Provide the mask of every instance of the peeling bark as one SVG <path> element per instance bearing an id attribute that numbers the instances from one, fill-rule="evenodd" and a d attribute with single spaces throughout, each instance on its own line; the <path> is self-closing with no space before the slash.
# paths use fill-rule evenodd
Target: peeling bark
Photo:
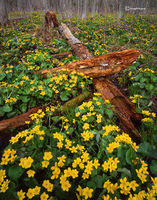
<path id="1" fill-rule="evenodd" d="M 139 55 L 139 51 L 138 51 L 134 49 L 130 49 L 126 50 L 118 52 L 114 52 L 103 55 L 101 55 L 94 57 L 93 58 L 80 61 L 73 62 L 61 67 L 50 69 L 42 70 L 37 73 L 39 73 L 45 75 L 50 73 L 52 74 L 56 74 L 62 71 L 67 71 L 68 73 L 72 73 L 70 72 L 75 71 L 79 73 L 83 73 L 87 76 L 92 77 L 99 77 L 108 76 L 121 71 L 125 69 L 125 68 L 133 63 L 137 59 Z M 87 52 L 83 53 L 86 54 L 86 53 Z"/>

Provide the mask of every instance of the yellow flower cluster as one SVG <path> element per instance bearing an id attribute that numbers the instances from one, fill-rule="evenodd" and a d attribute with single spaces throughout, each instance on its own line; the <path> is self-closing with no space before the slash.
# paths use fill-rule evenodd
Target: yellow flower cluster
<path id="1" fill-rule="evenodd" d="M 36 121 L 37 124 L 40 120 L 40 119 L 44 118 L 45 114 L 42 110 L 43 109 L 39 109 L 38 112 L 30 115 L 31 119 Z"/>
<path id="2" fill-rule="evenodd" d="M 109 171 L 108 170 L 111 172 L 116 170 L 117 169 L 117 165 L 119 162 L 118 158 L 113 159 L 113 157 L 111 157 L 107 160 L 109 161 L 104 161 L 103 165 L 102 166 L 105 171 Z"/>
<path id="3" fill-rule="evenodd" d="M 152 113 L 147 110 L 142 110 L 142 114 L 146 116 L 149 116 L 144 118 L 140 121 L 145 122 L 153 122 L 155 121 L 151 118 L 149 117 L 151 117 L 155 118 L 156 116 L 156 115 L 153 111 Z"/>
<path id="4" fill-rule="evenodd" d="M 11 88 L 19 88 L 17 85 L 13 84 L 9 84 L 5 82 L 0 82 L 0 87 Z"/>
<path id="5" fill-rule="evenodd" d="M 119 143 L 121 142 L 126 144 L 130 144 L 135 151 L 137 151 L 138 147 L 139 148 L 136 144 L 136 143 L 132 141 L 132 140 L 129 136 L 128 134 L 124 133 L 120 134 L 122 135 L 117 135 L 115 139 L 116 142 Z"/>
<path id="6" fill-rule="evenodd" d="M 104 132 L 103 137 L 108 136 L 109 133 L 113 131 L 115 131 L 119 132 L 120 130 L 118 126 L 112 125 L 107 125 L 101 128 L 106 132 Z"/>
<path id="7" fill-rule="evenodd" d="M 10 149 L 6 150 L 5 150 L 3 154 L 1 159 L 1 163 L 0 164 L 3 165 L 7 165 L 10 161 L 11 163 L 15 161 L 16 157 L 17 157 L 16 152 L 13 148 L 12 150 Z"/>
<path id="8" fill-rule="evenodd" d="M 43 160 L 45 161 L 42 161 L 42 166 L 43 168 L 47 168 L 49 164 L 49 162 L 53 157 L 52 153 L 50 152 L 44 152 Z"/>
<path id="9" fill-rule="evenodd" d="M 132 103 L 136 103 L 138 99 L 140 99 L 144 97 L 141 95 L 137 95 L 137 94 L 133 96 L 130 96 L 131 101 Z"/>
<path id="10" fill-rule="evenodd" d="M 155 73 L 157 73 L 155 71 L 149 68 L 144 68 L 146 69 L 140 68 L 138 69 L 141 71 L 146 72 L 150 72 L 154 74 Z"/>
<path id="11" fill-rule="evenodd" d="M 145 122 L 149 122 L 153 123 L 155 121 L 151 118 L 147 117 L 144 118 L 140 121 Z"/>
<path id="12" fill-rule="evenodd" d="M 30 130 L 25 130 L 21 132 L 19 132 L 16 136 L 12 137 L 11 138 L 9 142 L 12 144 L 13 144 L 17 143 L 20 139 L 24 139 L 23 142 L 24 143 L 26 143 L 31 140 L 34 136 L 34 135 L 38 135 L 41 136 L 45 135 L 45 134 L 44 130 L 40 130 L 40 125 L 37 125 Z"/>
<path id="13" fill-rule="evenodd" d="M 149 173 L 148 170 L 148 164 L 147 164 L 142 160 L 141 159 L 141 164 L 142 164 L 141 168 L 138 170 L 137 168 L 136 171 L 138 177 L 141 181 L 143 183 L 147 181 L 147 177 Z"/>
<path id="14" fill-rule="evenodd" d="M 104 184 L 103 187 L 107 190 L 108 194 L 109 192 L 113 194 L 114 194 L 114 192 L 118 189 L 118 185 L 116 182 L 115 184 L 111 183 L 108 179 Z M 103 198 L 104 198 L 104 197 L 103 196 Z"/>
<path id="15" fill-rule="evenodd" d="M 40 194 L 40 192 L 41 188 L 38 186 L 33 187 L 35 188 L 29 188 L 26 194 L 28 198 L 29 199 L 31 199 L 35 196 Z M 18 192 L 20 193 L 16 193 L 20 196 L 24 196 L 25 194 L 22 190 L 20 191 Z"/>
<path id="16" fill-rule="evenodd" d="M 7 99 L 6 98 L 5 103 L 12 103 L 17 101 L 18 100 L 12 97 L 11 97 Z"/>
<path id="17" fill-rule="evenodd" d="M 47 189 L 48 192 L 52 192 L 53 188 L 53 184 L 48 180 L 44 180 L 42 186 Z"/>
<path id="18" fill-rule="evenodd" d="M 82 138 L 83 136 L 84 141 L 88 141 L 94 137 L 94 134 L 91 132 L 87 130 L 88 131 L 83 131 L 85 132 L 81 133 Z"/>
<path id="19" fill-rule="evenodd" d="M 6 171 L 2 169 L 0 169 L 0 193 L 5 193 L 8 189 L 8 188 L 10 181 L 8 179 L 4 179 L 6 178 Z"/>
<path id="20" fill-rule="evenodd" d="M 147 110 L 142 110 L 142 114 L 148 116 L 152 115 L 150 116 L 155 117 L 156 117 L 156 115 L 153 111 L 152 113 Z"/>
<path id="21" fill-rule="evenodd" d="M 77 189 L 77 190 L 79 193 L 79 195 L 77 194 L 78 199 L 82 199 L 79 197 L 84 197 L 84 199 L 87 199 L 92 197 L 93 189 L 89 188 L 90 187 L 83 188 L 79 185 Z"/>
<path id="22" fill-rule="evenodd" d="M 128 182 L 126 177 L 124 178 L 120 179 L 120 183 L 119 187 L 120 189 L 120 193 L 126 195 L 130 194 L 130 193 L 131 188 L 134 192 L 139 185 L 135 182 L 137 181 L 134 180 L 130 182 Z"/>

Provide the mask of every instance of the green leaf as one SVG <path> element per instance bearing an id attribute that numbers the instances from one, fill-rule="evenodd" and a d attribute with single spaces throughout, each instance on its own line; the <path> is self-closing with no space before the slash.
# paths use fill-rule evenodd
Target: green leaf
<path id="1" fill-rule="evenodd" d="M 3 105 L 3 99 L 4 98 L 0 97 L 0 105 Z"/>
<path id="2" fill-rule="evenodd" d="M 117 171 L 120 172 L 129 177 L 131 177 L 131 173 L 130 170 L 129 170 L 126 168 L 118 168 Z"/>
<path id="3" fill-rule="evenodd" d="M 22 96 L 19 98 L 23 101 L 22 102 L 26 103 L 29 102 L 30 98 L 31 97 L 26 96 Z"/>
<path id="4" fill-rule="evenodd" d="M 153 175 L 157 176 L 157 161 L 156 160 L 152 160 L 150 167 L 150 169 Z"/>
<path id="5" fill-rule="evenodd" d="M 17 112 L 15 111 L 11 111 L 13 112 L 7 113 L 7 117 L 10 118 L 15 116 L 16 114 L 17 116 Z"/>
<path id="6" fill-rule="evenodd" d="M 12 110 L 12 106 L 8 105 L 10 104 L 5 104 L 2 109 L 3 109 L 4 112 L 11 112 Z"/>
<path id="7" fill-rule="evenodd" d="M 29 188 L 34 187 L 37 185 L 38 185 L 38 183 L 36 179 L 34 178 L 25 178 L 24 181 L 24 183 L 26 187 L 31 187 Z"/>
<path id="8" fill-rule="evenodd" d="M 150 91 L 154 89 L 154 85 L 150 84 L 148 84 L 145 86 L 148 91 Z"/>
<path id="9" fill-rule="evenodd" d="M 60 93 L 60 97 L 62 101 L 66 101 L 70 99 L 69 98 L 68 95 L 69 97 L 69 92 L 68 91 L 64 91 Z"/>
<path id="10" fill-rule="evenodd" d="M 140 144 L 138 149 L 138 153 L 141 153 L 146 156 L 149 155 L 149 151 L 151 150 L 151 145 L 149 143 L 145 142 Z"/>
<path id="11" fill-rule="evenodd" d="M 3 72 L 1 72 L 0 75 L 0 81 L 1 81 L 5 78 L 6 74 Z"/>
<path id="12" fill-rule="evenodd" d="M 143 83 L 147 81 L 147 78 L 142 77 L 140 80 L 140 83 Z"/>
<path id="13" fill-rule="evenodd" d="M 95 189 L 96 187 L 94 180 L 92 181 L 88 181 L 87 183 L 87 187 Z"/>
<path id="14" fill-rule="evenodd" d="M 46 95 L 50 97 L 52 97 L 52 90 L 49 88 L 47 88 L 46 91 Z"/>
<path id="15" fill-rule="evenodd" d="M 24 170 L 25 169 L 23 169 L 19 166 L 13 166 L 9 168 L 8 171 L 8 176 L 11 178 L 9 179 L 16 180 L 23 174 Z"/>
<path id="16" fill-rule="evenodd" d="M 20 109 L 22 113 L 26 112 L 27 110 L 27 103 L 23 103 L 20 105 Z"/>
<path id="17" fill-rule="evenodd" d="M 136 159 L 136 155 L 135 151 L 131 148 L 126 152 L 126 162 L 131 165 L 133 164 L 132 161 L 132 160 Z"/>
<path id="18" fill-rule="evenodd" d="M 105 113 L 107 114 L 110 119 L 113 117 L 113 113 L 111 109 L 105 109 Z"/>
<path id="19" fill-rule="evenodd" d="M 95 178 L 94 176 L 94 181 L 97 188 L 102 188 L 103 182 L 103 177 L 99 175 L 98 174 Z"/>

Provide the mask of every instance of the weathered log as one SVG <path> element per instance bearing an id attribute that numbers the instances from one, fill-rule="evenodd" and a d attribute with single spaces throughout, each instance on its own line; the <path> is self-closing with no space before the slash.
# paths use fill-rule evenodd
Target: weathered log
<path id="1" fill-rule="evenodd" d="M 41 107 L 36 107 L 34 108 L 33 108 L 27 111 L 27 112 L 17 116 L 10 119 L 8 119 L 0 121 L 0 131 L 6 130 L 12 128 L 16 128 L 22 126 L 26 125 L 25 124 L 25 121 L 30 121 L 30 122 L 32 121 L 30 117 L 28 117 L 32 114 L 37 112 L 40 108 Z"/>
<path id="2" fill-rule="evenodd" d="M 36 107 L 27 111 L 27 112 L 17 116 L 10 119 L 8 119 L 0 121 L 0 132 L 11 128 L 17 128 L 25 125 L 26 124 L 25 122 L 29 120 L 31 125 L 33 121 L 31 119 L 30 115 L 36 113 L 37 113 L 38 110 L 41 109 L 44 111 L 45 111 L 45 107 Z M 90 92 L 88 91 L 86 91 L 81 94 L 77 96 L 70 100 L 60 107 L 55 110 L 55 113 L 63 113 L 77 106 L 90 95 Z"/>
<path id="3" fill-rule="evenodd" d="M 67 44 L 69 44 L 72 48 L 73 53 L 74 55 L 79 57 L 81 61 L 82 60 L 88 59 L 92 57 L 87 48 L 81 41 L 74 36 L 73 35 L 69 29 L 66 24 L 62 23 L 61 24 L 58 28 L 58 30 L 61 36 L 65 39 L 66 39 Z"/>
<path id="4" fill-rule="evenodd" d="M 54 58 L 61 59 L 68 57 L 69 55 L 73 55 L 72 54 L 69 50 L 68 52 L 59 53 L 55 54 L 52 54 L 53 59 Z"/>
<path id="5" fill-rule="evenodd" d="M 119 118 L 121 123 L 122 129 L 132 137 L 133 136 L 132 133 L 134 133 L 136 137 L 140 137 L 140 135 L 136 127 L 139 125 L 142 118 L 141 115 L 137 114 L 136 111 L 135 107 L 120 91 L 110 80 L 106 78 L 101 78 L 103 79 L 94 79 L 93 82 L 95 87 L 99 93 L 101 93 L 103 99 L 105 100 L 109 100 L 112 105 L 114 105 L 115 111 Z"/>
<path id="6" fill-rule="evenodd" d="M 58 27 L 59 25 L 59 24 L 56 16 L 53 12 L 49 11 L 45 14 L 45 24 L 49 29 L 50 25 L 52 27 Z"/>
<path id="7" fill-rule="evenodd" d="M 67 71 L 68 73 L 72 73 L 70 72 L 75 71 L 79 73 L 83 73 L 87 76 L 92 77 L 101 77 L 111 75 L 115 73 L 119 72 L 123 70 L 128 66 L 132 64 L 137 59 L 139 55 L 139 51 L 138 51 L 134 49 L 129 49 L 127 50 L 122 51 L 118 52 L 114 52 L 103 55 L 101 55 L 94 57 L 93 58 L 80 61 L 77 61 L 73 62 L 61 67 L 50 69 L 49 69 L 38 71 L 38 73 L 45 75 L 51 73 L 51 74 L 55 74 L 60 72 L 63 71 Z"/>

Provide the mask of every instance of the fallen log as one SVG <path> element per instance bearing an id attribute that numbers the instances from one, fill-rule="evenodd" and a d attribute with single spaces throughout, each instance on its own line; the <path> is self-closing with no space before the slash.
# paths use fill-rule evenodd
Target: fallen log
<path id="1" fill-rule="evenodd" d="M 10 119 L 8 119 L 0 121 L 0 131 L 6 130 L 12 128 L 16 128 L 22 126 L 26 125 L 25 124 L 25 121 L 29 121 L 32 122 L 31 117 L 30 119 L 30 115 L 37 112 L 40 108 L 41 107 L 37 107 L 33 108 L 27 111 L 27 112 L 17 116 Z"/>
<path id="2" fill-rule="evenodd" d="M 51 71 L 40 71 L 40 73 L 44 75 L 48 73 L 57 73 L 63 70 L 70 72 L 74 71 L 81 72 L 91 77 L 96 77 L 107 76 L 118 72 L 124 70 L 128 66 L 132 64 L 138 57 L 140 53 L 134 49 L 125 50 L 120 52 L 113 52 L 105 55 L 97 56 L 91 59 L 84 60 L 79 62 L 75 62 L 59 68 L 51 69 Z M 140 135 L 137 128 L 142 117 L 136 113 L 136 109 L 134 105 L 130 102 L 128 98 L 124 96 L 118 88 L 107 78 L 94 78 L 93 83 L 94 87 L 100 92 L 104 100 L 110 100 L 111 104 L 114 105 L 115 111 L 118 116 L 120 120 L 122 129 L 129 134 L 132 138 L 136 139 L 140 137 Z M 76 52 L 74 50 L 75 45 L 82 43 L 78 39 L 74 37 L 66 25 L 62 24 L 58 28 L 59 32 L 62 36 L 73 49 L 73 54 L 78 56 L 80 59 L 84 58 L 91 58 L 91 55 L 88 50 L 83 44 L 77 47 Z"/>
<path id="3" fill-rule="evenodd" d="M 68 64 L 64 66 L 51 69 L 49 69 L 38 71 L 39 74 L 45 75 L 50 73 L 52 74 L 56 74 L 62 71 L 66 71 L 69 73 L 73 72 L 71 71 L 76 71 L 76 72 L 85 74 L 87 76 L 95 78 L 95 77 L 99 77 L 108 76 L 121 71 L 125 69 L 126 67 L 131 65 L 137 59 L 139 55 L 139 51 L 138 51 L 134 49 L 129 49 L 127 50 L 126 50 L 118 52 L 114 52 L 103 55 L 101 55 L 88 59 L 80 61 L 76 61 Z M 86 53 L 85 51 L 84 54 Z"/>
<path id="4" fill-rule="evenodd" d="M 10 119 L 8 119 L 0 121 L 0 132 L 11 128 L 17 128 L 25 125 L 26 123 L 24 122 L 29 121 L 31 125 L 33 121 L 30 116 L 32 114 L 37 113 L 38 110 L 41 109 L 44 111 L 45 111 L 45 107 L 36 107 L 27 111 L 27 112 L 17 116 Z M 55 110 L 55 113 L 63 113 L 68 111 L 72 108 L 77 106 L 90 95 L 90 92 L 88 91 L 86 91 L 81 94 L 75 97 L 67 102 L 66 103 Z"/>

